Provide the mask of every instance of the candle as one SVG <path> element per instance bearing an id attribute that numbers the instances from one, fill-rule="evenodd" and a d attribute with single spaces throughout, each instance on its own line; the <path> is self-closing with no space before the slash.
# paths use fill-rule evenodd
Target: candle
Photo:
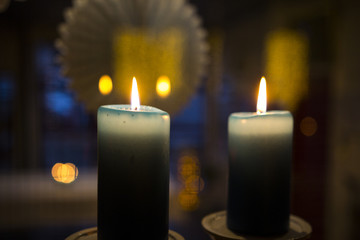
<path id="1" fill-rule="evenodd" d="M 139 98 L 132 100 L 132 105 L 111 105 L 101 106 L 98 111 L 98 240 L 106 240 L 119 238 L 124 239 L 158 239 L 164 240 L 168 238 L 168 207 L 169 185 L 169 140 L 170 118 L 166 112 L 150 106 L 140 106 Z M 134 78 L 132 98 L 137 94 L 136 80 Z"/>
<path id="2" fill-rule="evenodd" d="M 266 112 L 266 85 L 265 78 L 262 78 L 259 91 L 258 108 L 257 113 L 243 112 L 231 114 L 228 121 L 229 143 L 229 173 L 228 190 L 227 227 L 237 233 L 264 236 L 284 233 L 288 231 L 289 224 L 290 194 L 290 180 L 292 149 L 292 142 L 293 120 L 291 113 L 287 111 L 272 111 Z"/>

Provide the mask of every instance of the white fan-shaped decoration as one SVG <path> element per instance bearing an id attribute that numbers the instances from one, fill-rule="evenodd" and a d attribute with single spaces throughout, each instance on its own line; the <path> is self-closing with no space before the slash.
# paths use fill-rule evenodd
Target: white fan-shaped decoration
<path id="1" fill-rule="evenodd" d="M 171 113 L 178 111 L 189 99 L 193 94 L 200 81 L 207 59 L 207 45 L 205 41 L 205 31 L 200 27 L 201 22 L 193 7 L 188 4 L 183 0 L 76 0 L 72 8 L 65 11 L 65 23 L 59 26 L 61 38 L 57 40 L 56 45 L 60 52 L 60 57 L 64 74 L 72 79 L 71 86 L 77 93 L 79 100 L 84 102 L 89 110 L 96 111 L 98 107 L 103 104 L 129 103 L 132 77 L 136 77 L 138 82 L 141 104 L 155 106 Z M 171 87 L 171 93 L 165 98 L 156 94 L 156 84 L 158 77 L 166 75 L 170 79 Z M 107 95 L 102 95 L 98 88 L 99 78 L 105 74 L 109 75 L 113 81 L 113 91 Z"/>

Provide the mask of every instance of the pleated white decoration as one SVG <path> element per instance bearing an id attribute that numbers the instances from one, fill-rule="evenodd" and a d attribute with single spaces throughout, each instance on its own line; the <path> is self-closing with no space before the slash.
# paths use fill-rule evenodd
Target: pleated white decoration
<path id="1" fill-rule="evenodd" d="M 205 41 L 206 33 L 201 27 L 201 20 L 196 14 L 194 8 L 183 0 L 76 0 L 73 7 L 65 11 L 65 23 L 59 26 L 60 38 L 56 42 L 56 46 L 59 50 L 63 73 L 71 79 L 71 88 L 75 90 L 80 101 L 84 102 L 89 110 L 95 112 L 100 105 L 121 103 L 125 104 L 130 102 L 130 93 L 132 76 L 136 76 L 139 87 L 141 104 L 154 106 L 163 109 L 171 114 L 180 110 L 194 93 L 204 72 L 204 68 L 207 62 L 207 56 L 208 46 Z M 156 84 L 157 78 L 164 75 L 170 79 L 171 87 L 171 93 L 166 97 L 159 97 L 156 92 Z M 98 89 L 99 78 L 105 74 L 109 75 L 113 81 L 113 89 L 111 93 L 103 96 Z"/>

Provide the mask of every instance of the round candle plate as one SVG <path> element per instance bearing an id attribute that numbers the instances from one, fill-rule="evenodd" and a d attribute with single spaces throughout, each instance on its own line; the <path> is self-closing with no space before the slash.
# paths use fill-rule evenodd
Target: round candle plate
<path id="1" fill-rule="evenodd" d="M 232 239 L 237 240 L 290 240 L 307 239 L 311 236 L 312 229 L 309 223 L 299 217 L 292 215 L 290 217 L 290 225 L 289 230 L 286 234 L 278 236 L 266 237 L 244 236 L 238 235 L 233 232 L 227 228 L 226 223 L 226 211 L 221 211 L 210 214 L 206 216 L 202 219 L 202 226 L 211 237 L 214 240 L 228 240 Z"/>
<path id="2" fill-rule="evenodd" d="M 94 228 L 90 228 L 79 231 L 75 233 L 74 233 L 65 239 L 66 240 L 97 240 L 97 227 L 92 227 Z M 168 239 L 171 240 L 184 240 L 184 239 L 181 235 L 174 231 L 170 230 L 169 229 Z M 121 232 L 119 232 L 119 236 L 121 236 Z"/>

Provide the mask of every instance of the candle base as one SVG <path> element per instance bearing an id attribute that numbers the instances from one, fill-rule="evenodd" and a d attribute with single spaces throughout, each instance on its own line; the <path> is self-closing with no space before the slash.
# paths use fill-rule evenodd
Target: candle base
<path id="1" fill-rule="evenodd" d="M 290 215 L 289 231 L 282 235 L 273 236 L 269 237 L 257 236 L 243 235 L 239 235 L 230 230 L 227 226 L 226 221 L 227 215 L 226 211 L 221 211 L 210 214 L 206 216 L 202 219 L 202 226 L 212 239 L 217 240 L 242 240 L 246 239 L 251 240 L 288 240 L 292 239 L 297 240 L 307 239 L 310 238 L 312 230 L 311 225 L 301 218 L 294 215 Z"/>
<path id="2" fill-rule="evenodd" d="M 281 214 L 280 213 L 268 214 L 261 214 L 256 208 L 251 214 L 251 209 L 246 209 L 246 211 L 241 214 L 234 211 L 231 215 L 227 213 L 227 218 L 226 220 L 227 226 L 230 230 L 239 235 L 252 235 L 268 237 L 271 236 L 280 236 L 286 234 L 289 230 L 289 212 Z M 229 210 L 226 212 L 229 213 Z"/>
<path id="3" fill-rule="evenodd" d="M 98 239 L 97 234 L 97 227 L 92 227 L 94 228 L 90 228 L 82 230 L 72 234 L 64 240 L 96 240 Z M 168 237 L 169 240 L 186 240 L 181 235 L 176 232 L 172 230 L 169 230 Z M 121 239 L 122 237 L 121 231 L 119 231 L 117 236 L 114 236 L 114 239 Z M 136 240 L 136 233 L 134 233 L 134 237 Z"/>

